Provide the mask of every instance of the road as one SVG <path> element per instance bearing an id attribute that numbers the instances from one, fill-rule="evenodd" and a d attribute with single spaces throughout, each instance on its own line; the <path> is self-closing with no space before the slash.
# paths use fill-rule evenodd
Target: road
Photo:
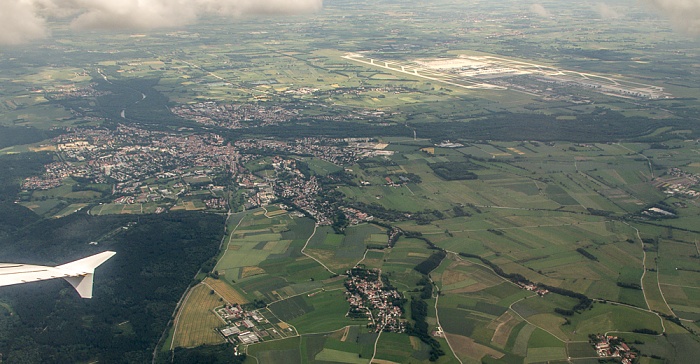
<path id="1" fill-rule="evenodd" d="M 337 274 L 329 268 L 322 262 L 314 257 L 306 253 L 305 250 L 311 239 L 313 238 L 317 231 L 318 225 L 314 225 L 314 230 L 310 237 L 307 240 L 304 246 L 301 250 L 301 253 L 308 257 L 312 259 L 321 265 L 329 272 L 334 275 L 338 275 Z"/>

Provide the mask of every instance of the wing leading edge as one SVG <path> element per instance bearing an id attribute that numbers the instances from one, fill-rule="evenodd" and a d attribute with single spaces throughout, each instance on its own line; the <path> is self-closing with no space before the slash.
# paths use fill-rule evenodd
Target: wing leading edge
<path id="1" fill-rule="evenodd" d="M 4 286 L 58 278 L 63 278 L 71 284 L 82 298 L 92 298 L 93 279 L 95 267 L 96 268 L 117 253 L 111 251 L 107 251 L 72 262 L 61 265 L 55 267 L 8 263 L 0 264 L 0 286 Z"/>

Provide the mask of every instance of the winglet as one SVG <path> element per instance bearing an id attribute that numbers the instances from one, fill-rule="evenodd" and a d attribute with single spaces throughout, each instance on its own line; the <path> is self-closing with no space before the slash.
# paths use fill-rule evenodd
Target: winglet
<path id="1" fill-rule="evenodd" d="M 116 254 L 114 251 L 106 251 L 101 253 L 59 266 L 55 267 L 57 269 L 65 273 L 64 279 L 70 283 L 76 290 L 82 298 L 92 298 L 92 294 L 94 269 Z"/>

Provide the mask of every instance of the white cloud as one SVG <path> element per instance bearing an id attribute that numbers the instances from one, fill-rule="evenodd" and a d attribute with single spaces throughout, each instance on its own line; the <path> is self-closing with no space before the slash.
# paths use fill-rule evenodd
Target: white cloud
<path id="1" fill-rule="evenodd" d="M 45 37 L 47 33 L 45 23 L 45 19 L 37 14 L 35 6 L 31 1 L 14 0 L 0 2 L 0 44 L 17 44 L 36 39 Z"/>
<path id="2" fill-rule="evenodd" d="M 317 11 L 321 9 L 323 0 L 0 0 L 0 44 L 15 44 L 47 36 L 47 19 L 58 18 L 70 18 L 72 27 L 77 30 L 88 29 L 132 29 L 143 30 L 176 27 L 197 22 L 201 17 L 210 15 L 232 17 L 254 14 L 291 14 Z"/>
<path id="3" fill-rule="evenodd" d="M 552 15 L 551 14 L 543 5 L 539 4 L 534 4 L 530 6 L 530 11 L 542 17 L 549 17 Z"/>
<path id="4" fill-rule="evenodd" d="M 604 3 L 600 2 L 602 3 L 597 3 L 594 7 L 594 8 L 599 15 L 604 19 L 614 19 L 621 18 L 622 14 L 617 10 Z"/>
<path id="5" fill-rule="evenodd" d="M 700 0 L 643 0 L 643 1 L 652 5 L 671 20 L 673 26 L 678 29 L 687 33 L 696 35 L 700 34 Z"/>

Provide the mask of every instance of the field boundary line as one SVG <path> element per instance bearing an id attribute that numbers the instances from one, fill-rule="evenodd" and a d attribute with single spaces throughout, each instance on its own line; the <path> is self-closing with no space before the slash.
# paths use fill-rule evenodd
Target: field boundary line
<path id="1" fill-rule="evenodd" d="M 232 303 L 230 302 L 220 294 L 219 293 L 215 288 L 211 286 L 207 283 L 203 281 L 200 284 L 207 286 L 212 291 L 218 296 L 225 302 L 230 305 Z M 218 317 L 224 321 L 225 324 L 227 322 L 217 314 L 217 318 Z"/>
<path id="2" fill-rule="evenodd" d="M 435 306 L 434 306 L 436 317 L 436 323 L 440 331 L 444 334 L 444 338 L 449 348 L 453 355 L 457 360 L 460 364 L 464 364 L 460 358 L 458 356 L 456 352 L 453 348 L 448 338 L 447 334 L 443 329 L 440 323 L 439 314 L 438 304 L 440 295 L 439 290 L 435 296 Z M 432 277 L 430 280 L 432 281 Z M 434 281 L 433 284 L 435 284 Z"/>
<path id="3" fill-rule="evenodd" d="M 550 224 L 548 225 L 534 225 L 514 226 L 497 228 L 496 230 L 509 230 L 528 229 L 541 228 L 554 227 L 573 226 L 594 224 L 605 223 L 610 222 L 615 220 L 606 220 L 602 221 L 595 221 L 575 223 Z M 466 229 L 464 230 L 450 230 L 451 232 L 455 233 L 472 232 L 487 231 L 490 229 Z M 444 234 L 444 230 L 441 231 L 424 232 L 423 235 L 435 235 Z M 510 209 L 514 209 L 521 210 L 521 208 L 498 207 L 494 206 L 480 206 L 485 208 L 489 207 L 491 208 Z"/>
<path id="4" fill-rule="evenodd" d="M 595 302 L 621 306 L 653 314 L 657 316 L 660 320 L 660 322 L 664 332 L 666 331 L 663 319 L 658 313 L 653 311 L 650 309 L 646 309 L 627 304 L 621 302 L 599 299 L 595 299 L 594 297 L 593 301 Z"/>
<path id="5" fill-rule="evenodd" d="M 362 259 L 355 264 L 355 268 L 356 267 L 362 263 L 366 258 L 367 252 L 368 254 L 369 249 L 366 248 Z"/>
<path id="6" fill-rule="evenodd" d="M 439 331 L 443 333 L 444 337 L 449 349 L 460 364 L 464 364 L 461 359 L 457 355 L 448 339 L 447 334 L 442 327 L 440 323 L 439 317 L 439 313 L 438 304 L 441 290 L 432 278 L 431 273 L 438 269 L 445 261 L 449 259 L 448 256 L 445 256 L 437 267 L 430 271 L 427 276 L 431 284 L 436 290 L 436 292 L 434 292 L 435 300 L 434 308 L 436 317 L 436 324 Z M 445 250 L 445 252 L 455 254 L 455 261 L 461 261 L 460 256 L 456 253 Z"/>
<path id="7" fill-rule="evenodd" d="M 338 273 L 336 273 L 330 269 L 323 263 L 319 260 L 312 256 L 308 254 L 304 251 L 308 245 L 310 241 L 315 235 L 317 231 L 318 225 L 319 224 L 315 224 L 313 233 L 312 234 L 307 240 L 304 246 L 301 250 L 301 253 L 308 257 L 312 259 L 321 265 L 329 272 L 332 274 L 336 275 Z"/>
<path id="8" fill-rule="evenodd" d="M 178 310 L 177 314 L 174 320 L 173 333 L 173 338 L 171 342 L 170 351 L 174 350 L 174 345 L 176 341 L 177 331 L 177 330 L 182 313 L 182 312 L 181 308 L 185 305 L 190 297 L 192 292 L 194 288 L 195 288 L 200 284 L 198 284 L 188 289 L 188 290 L 186 295 L 182 301 L 181 305 Z"/>
<path id="9" fill-rule="evenodd" d="M 376 340 L 375 339 L 373 355 L 369 362 L 369 364 L 373 364 L 372 363 L 375 359 L 376 356 L 378 343 L 385 326 L 384 324 L 381 329 L 380 328 L 379 333 Z"/>
<path id="10" fill-rule="evenodd" d="M 554 337 L 558 340 L 566 344 L 571 341 L 562 340 L 559 336 L 558 336 L 548 330 L 541 327 L 529 321 L 513 308 L 513 305 L 530 298 L 537 296 L 535 293 L 534 295 L 525 297 L 517 301 L 512 303 L 508 308 L 512 311 L 522 319 L 529 324 L 548 333 Z"/>
<path id="11" fill-rule="evenodd" d="M 239 221 L 237 225 L 232 230 L 229 234 L 222 237 L 222 241 L 219 249 L 221 252 L 224 247 L 223 241 L 227 238 L 228 238 L 228 243 L 225 244 L 225 248 L 227 249 L 223 250 L 222 258 L 224 254 L 225 255 L 231 243 L 232 237 L 234 233 L 235 233 L 242 222 L 248 215 L 246 213 Z M 216 270 L 221 260 L 221 258 L 220 257 L 213 269 Z M 228 217 L 227 219 L 226 223 L 228 221 Z M 233 215 L 229 215 L 229 217 L 231 216 Z"/>
<path id="12" fill-rule="evenodd" d="M 268 307 L 264 308 L 268 311 L 276 318 L 281 322 L 287 324 L 288 326 L 293 328 L 296 335 L 274 340 L 269 341 L 273 341 L 285 339 L 293 337 L 301 336 L 301 335 L 296 327 L 290 323 L 281 319 L 270 309 L 268 304 Z M 259 309 L 255 311 L 259 313 L 262 309 Z M 265 342 L 270 342 L 268 341 L 267 341 Z"/>
<path id="13" fill-rule="evenodd" d="M 642 263 L 643 273 L 640 279 L 640 284 L 643 295 L 647 309 L 651 310 L 645 289 L 644 288 L 644 279 L 647 271 L 646 264 L 646 258 L 647 256 L 646 251 L 644 248 L 644 242 L 641 237 L 640 232 L 637 228 L 627 223 L 624 223 L 628 226 L 635 230 L 637 238 L 641 246 L 643 255 Z"/>
<path id="14" fill-rule="evenodd" d="M 644 242 L 641 237 L 639 229 L 627 223 L 624 223 L 635 230 L 638 239 L 642 247 L 643 257 L 643 273 L 640 279 L 640 283 L 647 307 L 650 311 L 657 315 L 661 320 L 663 331 L 665 334 L 666 328 L 663 319 L 659 313 L 652 311 L 651 307 L 648 302 L 645 289 L 644 288 L 644 278 L 647 272 L 646 261 L 646 257 L 647 255 L 644 249 Z M 677 317 L 673 311 L 668 304 L 666 300 L 660 285 L 658 267 L 657 265 L 656 270 L 656 274 L 657 284 L 658 290 L 666 307 L 669 311 L 673 317 Z M 657 259 L 658 257 L 658 251 L 657 253 Z"/>
<path id="15" fill-rule="evenodd" d="M 497 274 L 494 269 L 481 263 L 479 263 L 469 260 L 462 258 L 457 252 L 446 250 L 449 253 L 455 254 L 457 257 L 457 261 L 464 261 L 480 266 L 489 270 L 496 276 L 500 278 L 504 281 L 513 285 L 519 287 L 518 285 L 507 279 Z"/>

